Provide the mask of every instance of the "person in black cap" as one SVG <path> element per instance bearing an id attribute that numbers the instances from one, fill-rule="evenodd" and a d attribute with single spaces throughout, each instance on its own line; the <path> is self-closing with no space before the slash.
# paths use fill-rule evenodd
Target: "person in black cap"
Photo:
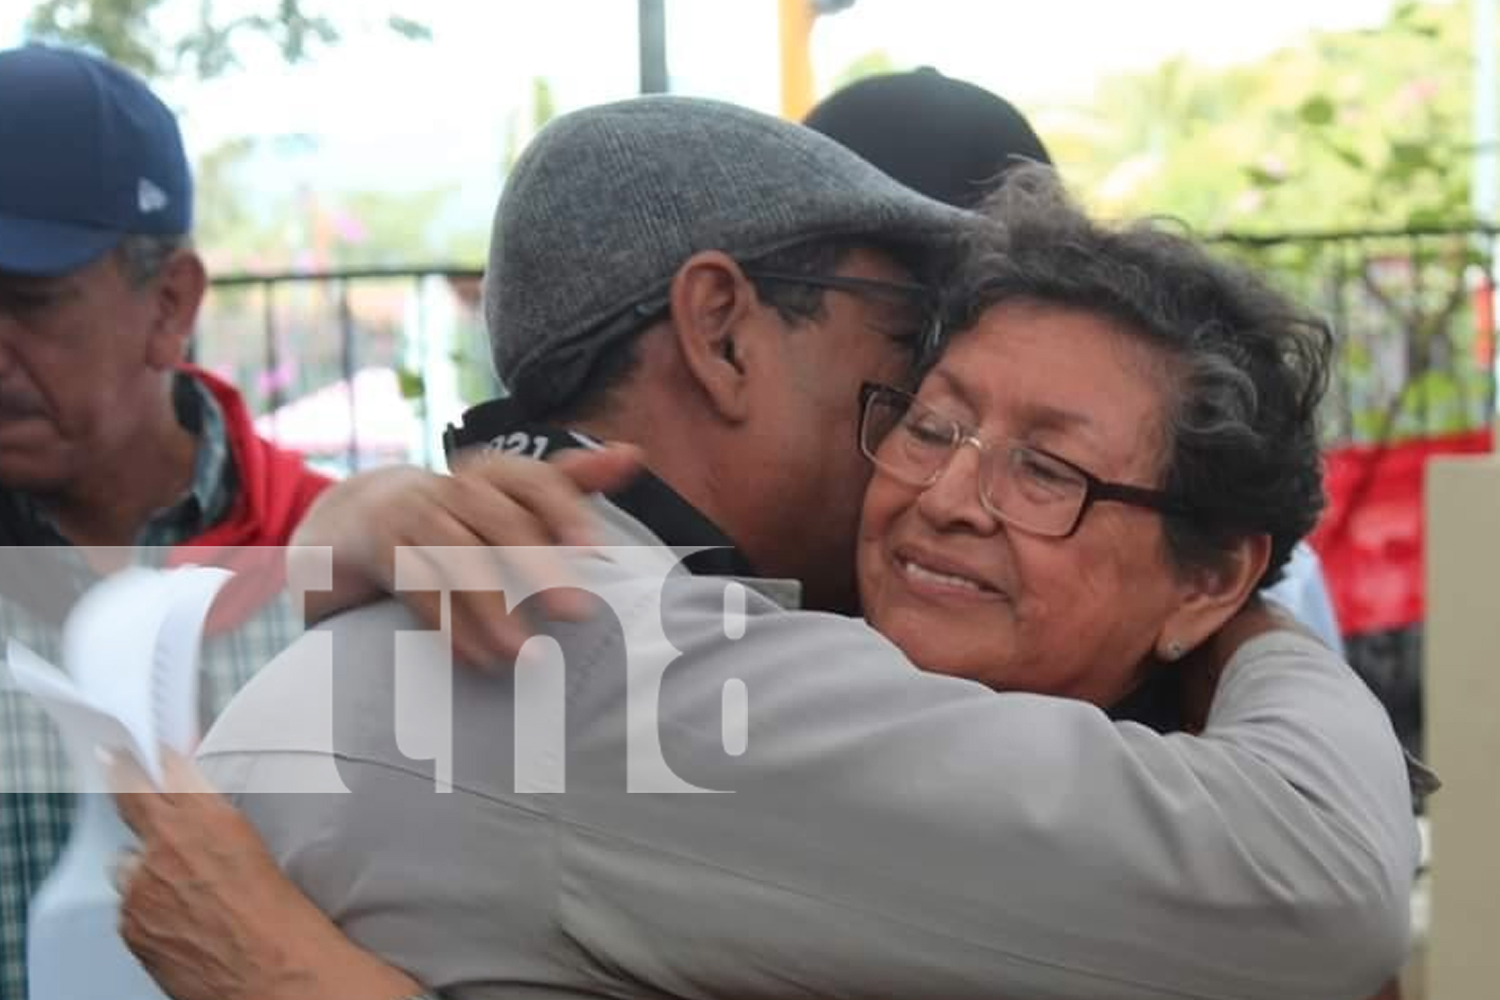
<path id="1" fill-rule="evenodd" d="M 222 707 L 247 676 L 300 630 L 282 586 L 276 546 L 285 544 L 304 511 L 328 480 L 256 436 L 246 407 L 231 385 L 183 362 L 206 285 L 205 267 L 191 245 L 193 183 L 175 117 L 143 82 L 114 64 L 78 51 L 34 46 L 0 52 L 0 632 L 55 658 L 59 623 L 74 599 L 96 579 L 94 546 L 134 547 L 152 562 L 222 562 L 242 571 L 213 614 L 200 682 L 209 711 Z M 29 900 L 58 857 L 72 826 L 74 784 L 55 731 L 40 709 L 15 691 L 0 691 L 0 794 L 0 830 L 0 997 L 25 997 L 25 919 Z"/>
<path id="2" fill-rule="evenodd" d="M 1027 161 L 1051 165 L 1051 157 L 1028 121 L 1009 101 L 971 83 L 945 76 L 931 67 L 861 79 L 824 99 L 807 116 L 803 123 L 843 144 L 894 178 L 932 198 L 963 208 L 974 207 L 997 185 L 1007 167 Z"/>

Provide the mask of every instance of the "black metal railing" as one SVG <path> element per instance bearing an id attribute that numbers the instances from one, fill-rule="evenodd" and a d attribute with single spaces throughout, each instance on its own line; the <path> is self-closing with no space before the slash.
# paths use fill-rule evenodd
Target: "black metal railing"
<path id="1" fill-rule="evenodd" d="M 194 353 L 195 362 L 221 371 L 241 387 L 266 436 L 305 451 L 316 464 L 335 472 L 349 472 L 379 461 L 404 460 L 440 465 L 434 421 L 455 415 L 436 412 L 432 378 L 434 342 L 450 364 L 448 396 L 479 397 L 495 392 L 478 313 L 479 269 L 445 265 L 232 275 L 215 278 L 201 318 Z M 421 429 L 401 448 L 391 437 L 394 407 L 406 405 L 412 425 Z M 377 381 L 361 378 L 369 370 L 385 376 Z M 316 405 L 308 400 L 319 395 L 328 402 Z M 370 398 L 372 385 L 381 389 L 377 398 Z"/>
<path id="2" fill-rule="evenodd" d="M 1493 271 L 1498 231 L 1491 228 L 1430 228 L 1257 235 L 1231 234 L 1214 238 L 1226 251 L 1270 274 L 1287 290 L 1331 320 L 1338 337 L 1338 356 L 1325 414 L 1325 433 L 1328 444 L 1369 444 L 1462 431 L 1486 425 L 1496 411 Z"/>
<path id="3" fill-rule="evenodd" d="M 1493 272 L 1499 229 L 1432 227 L 1422 229 L 1220 235 L 1208 238 L 1227 253 L 1263 270 L 1294 295 L 1329 318 L 1339 336 L 1338 357 L 1324 420 L 1328 445 L 1378 442 L 1482 427 L 1495 413 Z M 360 372 L 372 366 L 391 370 L 421 420 L 431 422 L 442 408 L 435 394 L 454 394 L 454 385 L 431 385 L 432 341 L 441 338 L 457 369 L 458 395 L 468 404 L 495 391 L 478 306 L 479 269 L 464 266 L 439 265 L 231 275 L 215 279 L 196 348 L 198 361 L 225 369 L 248 393 L 254 411 L 272 416 L 301 395 L 335 383 L 352 386 Z M 326 434 L 315 442 L 319 459 L 346 471 L 393 456 L 434 465 L 442 459 L 428 445 L 397 456 L 386 439 L 362 441 L 361 394 L 351 389 L 341 423 L 349 431 L 337 457 L 329 454 Z"/>

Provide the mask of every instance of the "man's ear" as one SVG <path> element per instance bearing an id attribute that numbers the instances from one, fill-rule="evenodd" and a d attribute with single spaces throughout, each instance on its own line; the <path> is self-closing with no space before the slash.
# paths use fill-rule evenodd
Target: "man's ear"
<path id="1" fill-rule="evenodd" d="M 733 258 L 719 251 L 704 251 L 690 257 L 678 270 L 669 289 L 672 326 L 684 368 L 712 406 L 726 420 L 738 423 L 748 417 L 750 380 L 746 360 L 755 347 L 748 335 L 746 320 L 753 314 L 758 302 L 754 288 Z"/>
<path id="2" fill-rule="evenodd" d="M 1270 535 L 1256 534 L 1243 539 L 1214 566 L 1190 570 L 1184 574 L 1181 585 L 1183 600 L 1164 622 L 1156 641 L 1156 654 L 1163 660 L 1176 660 L 1208 639 L 1234 615 L 1255 592 L 1268 564 L 1271 548 Z"/>
<path id="3" fill-rule="evenodd" d="M 154 368 L 163 370 L 173 368 L 186 357 L 188 344 L 194 330 L 197 315 L 207 287 L 207 274 L 201 258 L 193 250 L 182 250 L 171 255 L 163 265 L 161 271 L 143 293 L 152 296 L 152 328 L 148 344 L 147 362 Z"/>

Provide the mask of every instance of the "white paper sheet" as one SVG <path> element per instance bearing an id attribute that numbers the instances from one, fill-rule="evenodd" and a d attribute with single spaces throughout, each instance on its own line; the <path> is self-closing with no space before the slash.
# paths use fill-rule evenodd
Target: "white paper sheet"
<path id="1" fill-rule="evenodd" d="M 198 736 L 197 686 L 199 650 L 206 616 L 216 594 L 232 573 L 209 566 L 156 570 L 134 567 L 115 573 L 95 585 L 80 599 L 63 626 L 62 650 L 66 674 L 14 639 L 8 641 L 6 655 L 11 681 L 34 697 L 58 724 L 74 756 L 91 755 L 100 748 L 132 753 L 155 782 L 162 780 L 161 745 L 189 754 Z M 91 771 L 87 760 L 75 760 L 75 765 Z"/>

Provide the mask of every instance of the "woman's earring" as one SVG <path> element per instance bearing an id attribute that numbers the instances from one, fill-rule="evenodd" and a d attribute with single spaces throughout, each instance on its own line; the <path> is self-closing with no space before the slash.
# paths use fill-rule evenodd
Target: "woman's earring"
<path id="1" fill-rule="evenodd" d="M 1175 640 L 1171 640 L 1166 645 L 1162 654 L 1164 659 L 1169 662 L 1174 662 L 1181 659 L 1185 652 L 1183 645 L 1179 642 Z"/>

